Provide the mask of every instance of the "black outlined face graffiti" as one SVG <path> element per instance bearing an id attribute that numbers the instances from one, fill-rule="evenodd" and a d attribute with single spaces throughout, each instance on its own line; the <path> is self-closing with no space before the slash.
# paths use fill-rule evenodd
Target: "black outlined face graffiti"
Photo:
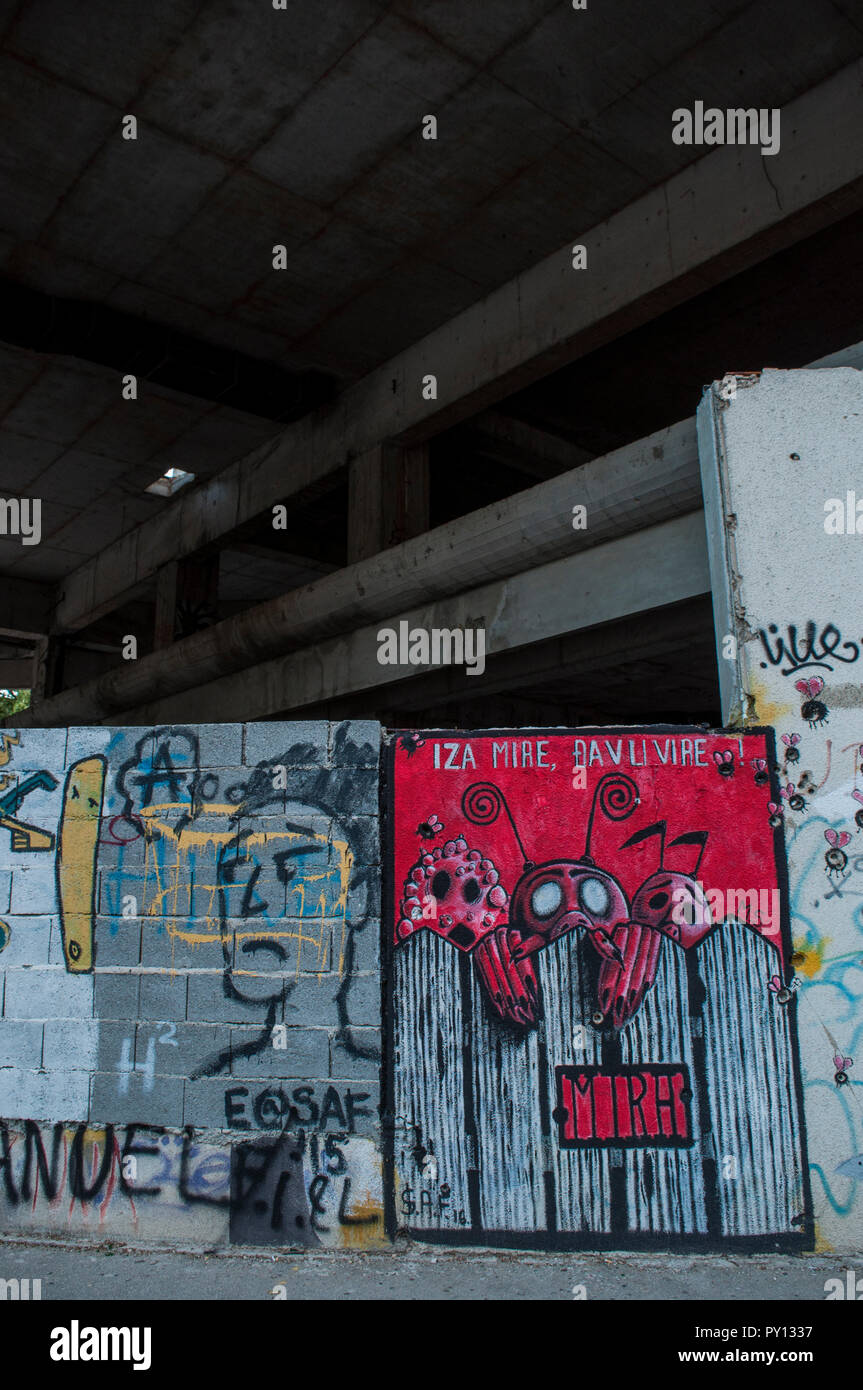
<path id="1" fill-rule="evenodd" d="M 349 1014 L 356 938 L 376 904 L 372 818 L 364 825 L 352 816 L 353 807 L 367 803 L 376 770 L 350 764 L 354 746 L 344 741 L 336 754 L 344 761 L 337 768 L 309 767 L 315 750 L 298 743 L 224 788 L 219 773 L 200 768 L 197 734 L 191 727 L 164 727 L 145 733 L 117 774 L 116 788 L 123 800 L 122 814 L 113 818 L 111 843 L 139 876 L 142 915 L 162 918 L 170 935 L 193 945 L 219 945 L 224 996 L 253 1005 L 261 1011 L 261 1035 L 241 1047 L 250 1054 L 267 1046 L 300 971 L 322 970 L 325 959 L 334 961 L 340 1041 L 349 1053 L 375 1060 L 378 1051 L 354 1038 Z M 192 1077 L 216 1075 L 228 1068 L 231 1051 L 200 1061 Z M 274 786 L 273 765 L 287 769 L 288 792 Z"/>

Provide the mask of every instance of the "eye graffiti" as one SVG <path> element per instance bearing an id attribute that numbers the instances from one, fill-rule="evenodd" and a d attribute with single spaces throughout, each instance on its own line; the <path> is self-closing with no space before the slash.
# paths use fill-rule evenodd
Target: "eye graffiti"
<path id="1" fill-rule="evenodd" d="M 853 1065 L 853 1059 L 849 1057 L 845 1057 L 842 1053 L 837 1052 L 832 1059 L 836 1070 L 834 1077 L 834 1081 L 837 1086 L 840 1086 L 848 1084 L 847 1070 Z"/>
<path id="2" fill-rule="evenodd" d="M 718 773 L 724 777 L 730 777 L 734 775 L 735 768 L 733 751 L 727 750 L 721 752 L 717 750 L 713 752 L 713 757 Z"/>
<path id="3" fill-rule="evenodd" d="M 634 1017 L 656 978 L 664 936 L 686 950 L 697 945 L 715 926 L 707 893 L 697 877 L 709 835 L 703 831 L 687 832 L 670 841 L 667 848 L 697 847 L 698 857 L 690 873 L 665 867 L 667 822 L 660 820 L 636 832 L 620 846 L 623 851 L 649 840 L 659 839 L 659 867 L 647 877 L 630 902 L 616 876 L 596 863 L 590 852 L 596 815 L 611 820 L 627 819 L 641 803 L 637 784 L 624 773 L 608 773 L 598 781 L 590 809 L 584 852 L 579 857 L 553 859 L 537 864 L 527 856 L 504 794 L 493 783 L 474 783 L 463 792 L 462 813 L 471 823 L 485 826 L 505 814 L 522 857 L 523 872 L 509 896 L 491 859 L 459 836 L 419 858 L 405 881 L 395 936 L 396 945 L 424 926 L 472 956 L 479 980 L 493 1012 L 500 1020 L 522 1029 L 535 1027 L 541 1012 L 540 989 L 532 957 L 573 930 L 583 932 L 599 959 L 597 999 L 592 1021 L 597 1028 L 620 1030 Z"/>
<path id="4" fill-rule="evenodd" d="M 825 838 L 830 846 L 825 855 L 825 864 L 828 877 L 842 873 L 847 866 L 848 858 L 844 851 L 844 847 L 851 839 L 850 832 L 845 831 L 839 832 L 833 829 L 828 829 L 824 831 Z"/>
<path id="5" fill-rule="evenodd" d="M 807 696 L 801 707 L 801 717 L 808 722 L 810 729 L 828 722 L 827 718 L 829 711 L 826 705 L 820 700 L 816 698 L 824 688 L 824 681 L 819 677 L 813 677 L 795 682 L 795 689 L 802 695 Z"/>

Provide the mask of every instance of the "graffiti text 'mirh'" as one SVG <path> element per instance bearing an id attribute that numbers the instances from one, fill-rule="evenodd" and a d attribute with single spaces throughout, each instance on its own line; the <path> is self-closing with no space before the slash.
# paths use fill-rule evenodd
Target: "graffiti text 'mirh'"
<path id="1" fill-rule="evenodd" d="M 620 1066 L 610 1070 L 595 1066 L 560 1066 L 556 1068 L 557 1107 L 554 1116 L 558 1124 L 559 1141 L 562 1148 L 602 1147 L 686 1147 L 693 1143 L 690 1115 L 691 1090 L 686 1066 L 682 1063 L 669 1066 L 650 1064 Z"/>

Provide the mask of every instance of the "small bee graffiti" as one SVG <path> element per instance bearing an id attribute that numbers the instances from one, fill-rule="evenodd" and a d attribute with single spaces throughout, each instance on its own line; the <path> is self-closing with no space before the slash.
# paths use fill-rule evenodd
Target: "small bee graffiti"
<path id="1" fill-rule="evenodd" d="M 766 759 L 762 758 L 756 758 L 751 760 L 751 765 L 754 770 L 754 780 L 756 785 L 762 785 L 766 784 L 769 778 L 768 767 Z"/>
<path id="2" fill-rule="evenodd" d="M 800 735 L 795 733 L 790 735 L 784 734 L 781 736 L 782 742 L 785 746 L 785 750 L 784 759 L 786 763 L 798 763 L 800 755 L 797 745 L 800 741 Z"/>
<path id="3" fill-rule="evenodd" d="M 836 1053 L 833 1058 L 834 1066 L 837 1068 L 834 1076 L 834 1081 L 837 1086 L 848 1084 L 847 1070 L 853 1065 L 853 1059 L 840 1053 Z"/>
<path id="4" fill-rule="evenodd" d="M 855 814 L 855 823 L 858 828 L 858 832 L 863 829 L 863 793 L 855 790 L 852 794 L 853 799 L 858 802 L 861 808 Z"/>
<path id="5" fill-rule="evenodd" d="M 787 1004 L 790 1000 L 792 996 L 791 990 L 783 984 L 780 975 L 775 974 L 768 979 L 767 985 L 768 990 L 775 994 L 777 1001 L 781 1004 Z"/>
<path id="6" fill-rule="evenodd" d="M 425 744 L 425 740 L 417 733 L 409 733 L 401 736 L 399 740 L 399 745 L 402 750 L 406 752 L 409 758 L 411 757 Z"/>
<path id="7" fill-rule="evenodd" d="M 769 819 L 769 824 L 773 829 L 777 829 L 781 827 L 783 823 L 783 818 L 780 806 L 773 802 L 769 802 L 767 807 Z"/>
<path id="8" fill-rule="evenodd" d="M 843 872 L 847 865 L 848 859 L 843 847 L 849 842 L 851 837 L 850 832 L 838 832 L 832 828 L 824 831 L 825 838 L 830 846 L 825 855 L 826 871 L 829 877 Z"/>
<path id="9" fill-rule="evenodd" d="M 723 752 L 717 750 L 712 754 L 719 774 L 724 777 L 730 777 L 734 775 L 735 768 L 734 755 L 730 749 Z"/>
<path id="10" fill-rule="evenodd" d="M 828 708 L 822 701 L 816 698 L 824 688 L 824 682 L 819 676 L 795 682 L 795 689 L 801 694 L 807 697 L 801 707 L 801 717 L 808 722 L 811 729 L 827 722 Z"/>
<path id="11" fill-rule="evenodd" d="M 788 782 L 785 787 L 780 789 L 780 794 L 788 803 L 790 808 L 795 811 L 801 811 L 805 809 L 806 805 L 804 797 L 798 792 L 793 783 Z"/>
<path id="12" fill-rule="evenodd" d="M 432 813 L 426 822 L 422 822 L 417 828 L 417 834 L 424 839 L 429 840 L 433 839 L 446 828 L 439 820 L 436 813 Z"/>

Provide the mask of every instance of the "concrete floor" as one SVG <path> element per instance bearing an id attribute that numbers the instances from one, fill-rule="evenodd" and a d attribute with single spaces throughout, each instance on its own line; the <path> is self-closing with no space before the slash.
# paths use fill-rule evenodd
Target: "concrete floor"
<path id="1" fill-rule="evenodd" d="M 159 1299 L 261 1300 L 273 1297 L 274 1285 L 284 1285 L 287 1300 L 458 1301 L 612 1299 L 667 1301 L 706 1300 L 824 1301 L 826 1279 L 845 1276 L 849 1268 L 863 1276 L 863 1253 L 856 1256 L 737 1256 L 554 1254 L 429 1249 L 403 1243 L 391 1253 L 263 1253 L 260 1249 L 237 1247 L 210 1255 L 125 1246 L 91 1247 L 54 1242 L 0 1240 L 0 1278 L 42 1279 L 42 1299 L 92 1300 Z"/>

